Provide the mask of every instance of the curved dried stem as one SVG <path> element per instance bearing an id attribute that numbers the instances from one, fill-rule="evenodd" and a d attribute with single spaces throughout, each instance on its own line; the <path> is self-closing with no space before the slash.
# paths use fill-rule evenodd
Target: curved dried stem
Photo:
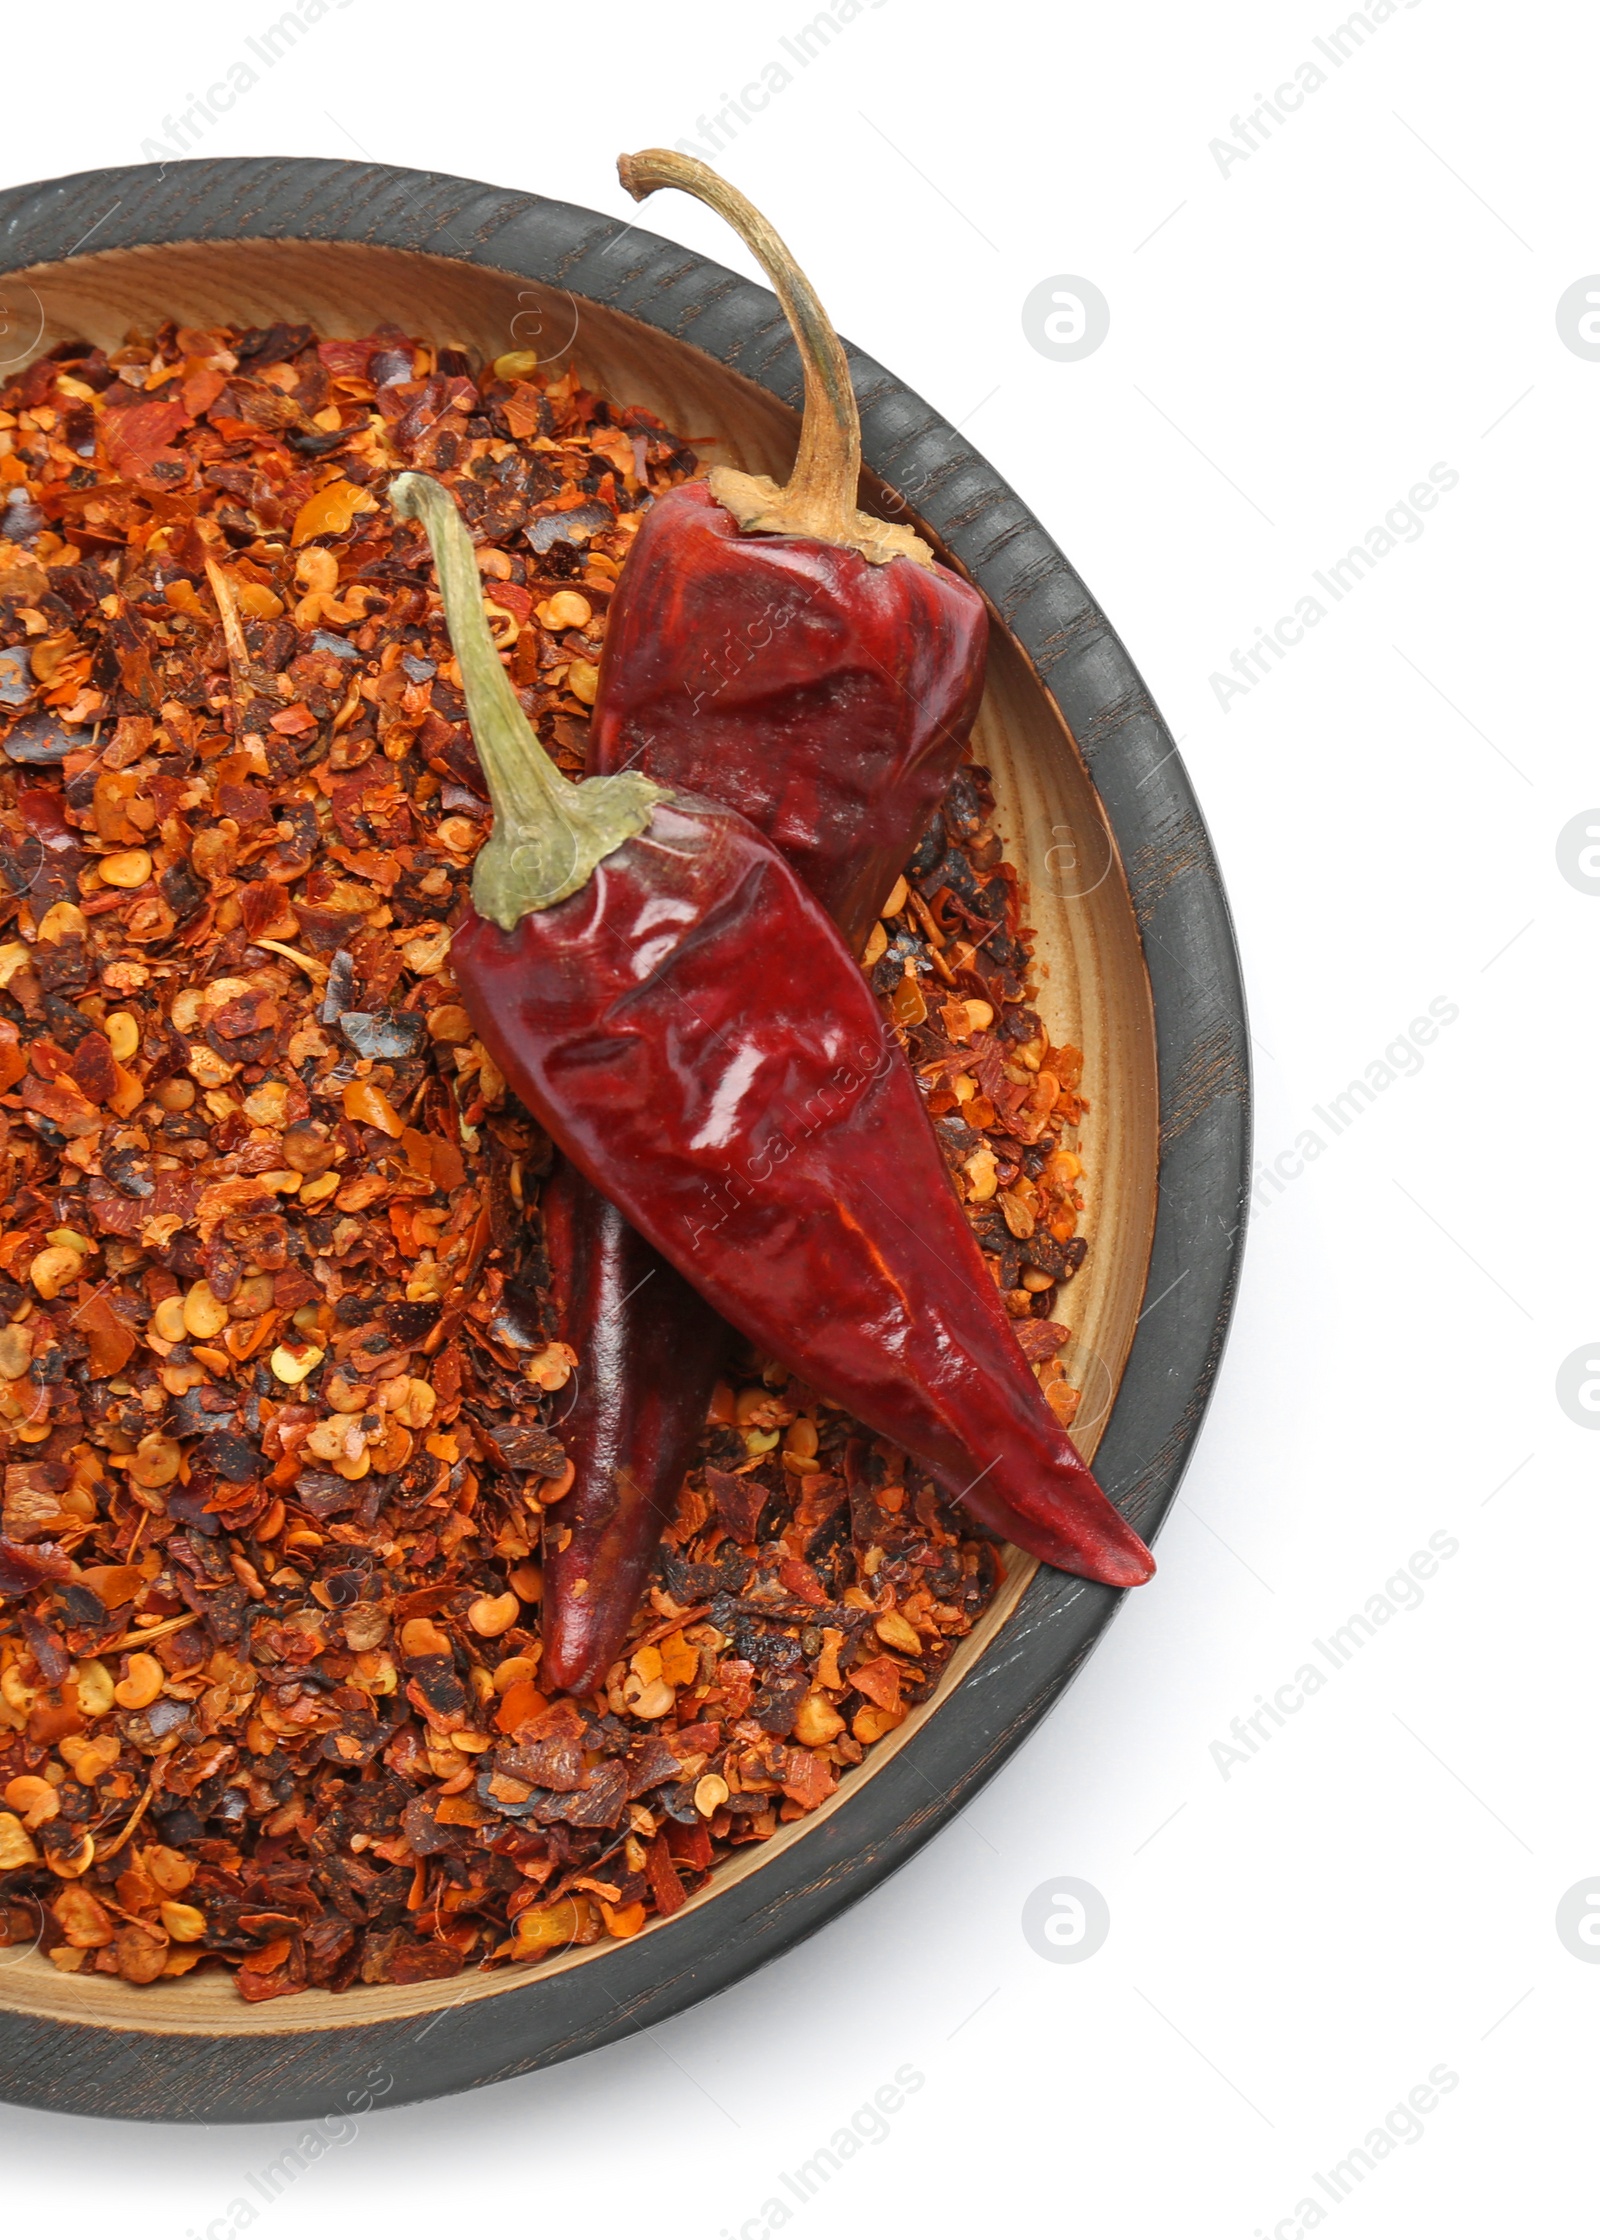
<path id="1" fill-rule="evenodd" d="M 708 478 L 712 490 L 746 529 L 792 534 L 851 547 L 878 564 L 903 556 L 931 568 L 933 554 L 908 526 L 887 524 L 858 510 L 856 498 L 861 462 L 859 414 L 842 345 L 816 293 L 777 232 L 744 196 L 700 159 L 656 147 L 618 158 L 620 182 L 637 201 L 664 187 L 677 188 L 701 200 L 734 228 L 766 271 L 788 319 L 804 368 L 805 400 L 800 439 L 791 476 L 784 485 L 724 467 L 714 468 Z"/>

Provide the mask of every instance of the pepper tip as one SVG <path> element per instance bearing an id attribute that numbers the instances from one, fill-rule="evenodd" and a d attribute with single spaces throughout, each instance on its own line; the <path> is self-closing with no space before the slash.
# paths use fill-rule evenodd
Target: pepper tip
<path id="1" fill-rule="evenodd" d="M 1155 1574 L 1157 1568 L 1154 1557 L 1142 1540 L 1128 1527 L 1129 1545 L 1121 1546 L 1106 1564 L 1104 1576 L 1107 1583 L 1120 1588 L 1136 1587 L 1147 1583 Z"/>

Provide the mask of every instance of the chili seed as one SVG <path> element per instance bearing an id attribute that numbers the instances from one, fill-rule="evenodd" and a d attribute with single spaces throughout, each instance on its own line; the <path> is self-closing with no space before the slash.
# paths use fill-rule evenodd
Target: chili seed
<path id="1" fill-rule="evenodd" d="M 183 1300 L 182 1317 L 184 1328 L 191 1337 L 204 1340 L 216 1336 L 226 1327 L 228 1320 L 227 1306 L 217 1298 L 207 1282 L 201 1281 L 194 1284 Z"/>
<path id="2" fill-rule="evenodd" d="M 126 889 L 136 888 L 145 884 L 150 880 L 154 867 L 152 857 L 144 849 L 130 849 L 101 858 L 97 868 L 104 883 L 115 888 Z"/>
<path id="3" fill-rule="evenodd" d="M 844 1730 L 845 1722 L 822 1691 L 812 1690 L 802 1701 L 797 1712 L 793 1731 L 796 1740 L 808 1747 L 822 1747 Z"/>
<path id="4" fill-rule="evenodd" d="M 59 1796 L 53 1784 L 39 1776 L 26 1775 L 13 1778 L 6 1786 L 4 1792 L 5 1802 L 10 1811 L 22 1817 L 25 1826 L 32 1832 L 57 1815 L 60 1808 Z"/>
<path id="5" fill-rule="evenodd" d="M 519 1620 L 521 1606 L 516 1593 L 509 1592 L 497 1597 L 480 1597 L 469 1606 L 468 1621 L 475 1632 L 484 1637 L 495 1637 L 505 1632 Z"/>
<path id="6" fill-rule="evenodd" d="M 37 1864 L 39 1855 L 37 1848 L 22 1821 L 13 1811 L 0 1812 L 0 1872 Z"/>
<path id="7" fill-rule="evenodd" d="M 325 1359 L 324 1349 L 314 1345 L 282 1345 L 274 1350 L 270 1362 L 272 1374 L 281 1382 L 292 1385 L 301 1384 Z"/>
<path id="8" fill-rule="evenodd" d="M 56 1245 L 49 1247 L 35 1255 L 29 1265 L 29 1279 L 41 1298 L 47 1301 L 53 1301 L 66 1286 L 76 1281 L 85 1264 L 83 1254 L 67 1246 Z"/>
<path id="9" fill-rule="evenodd" d="M 153 1656 L 141 1651 L 128 1656 L 125 1675 L 114 1687 L 115 1701 L 126 1710 L 143 1710 L 153 1703 L 161 1691 L 164 1680 L 163 1668 Z"/>
<path id="10" fill-rule="evenodd" d="M 79 1711 L 91 1718 L 102 1717 L 112 1709 L 114 1692 L 111 1674 L 105 1664 L 98 1659 L 83 1659 L 78 1663 L 75 1680 Z M 85 1745 L 92 1749 L 96 1745 Z"/>
<path id="11" fill-rule="evenodd" d="M 175 1895 L 189 1887 L 195 1876 L 194 1865 L 178 1851 L 165 1845 L 156 1844 L 147 1847 L 143 1855 L 144 1870 L 160 1889 Z"/>
<path id="12" fill-rule="evenodd" d="M 71 1880 L 85 1875 L 93 1863 L 95 1855 L 94 1836 L 87 1831 L 47 1824 L 42 1847 L 52 1872 L 61 1878 Z"/>
<path id="13" fill-rule="evenodd" d="M 570 629 L 583 630 L 591 620 L 593 610 L 588 600 L 576 591 L 559 591 L 540 604 L 535 610 L 538 620 L 545 629 L 554 632 Z"/>

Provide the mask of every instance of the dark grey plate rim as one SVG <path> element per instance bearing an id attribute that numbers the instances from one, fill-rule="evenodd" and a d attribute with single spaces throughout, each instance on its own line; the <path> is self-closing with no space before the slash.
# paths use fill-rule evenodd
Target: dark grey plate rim
<path id="1" fill-rule="evenodd" d="M 1147 1538 L 1158 1530 L 1190 1459 L 1220 1363 L 1238 1280 L 1250 1175 L 1250 1076 L 1243 985 L 1228 908 L 1205 824 L 1172 738 L 1133 662 L 1079 576 L 1014 491 L 936 411 L 863 352 L 849 347 L 869 471 L 903 494 L 979 584 L 1037 669 L 1078 742 L 1118 843 L 1144 945 L 1154 1003 L 1161 1117 L 1158 1208 L 1142 1318 L 1096 1464 L 1107 1490 Z M 359 2080 L 382 2076 L 381 2105 L 442 2095 L 554 2063 L 662 2021 L 783 1954 L 903 1864 L 991 1778 L 1073 1678 L 1117 1609 L 1117 1593 L 1041 1570 L 1001 1635 L 951 1698 L 863 1787 L 766 1866 L 756 1866 L 717 1900 L 560 1974 L 426 2018 L 278 2029 L 243 2036 L 148 2030 L 71 2025 L 0 2011 L 0 2098 L 66 2113 L 168 2121 L 286 2120 L 344 2111 Z M 438 174 L 365 163 L 262 157 L 97 170 L 0 193 L 0 274 L 116 248 L 250 239 L 358 242 L 491 266 L 614 308 L 688 343 L 792 405 L 801 401 L 801 369 L 775 298 L 743 277 L 646 230 L 574 205 Z"/>

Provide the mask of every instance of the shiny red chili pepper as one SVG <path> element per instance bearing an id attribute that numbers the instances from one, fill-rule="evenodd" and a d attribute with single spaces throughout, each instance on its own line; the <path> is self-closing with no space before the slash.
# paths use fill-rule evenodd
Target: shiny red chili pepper
<path id="1" fill-rule="evenodd" d="M 781 242 L 743 197 L 697 160 L 653 150 L 620 162 L 623 180 L 638 197 L 664 184 L 686 188 L 726 215 L 764 263 L 790 313 L 806 376 L 806 407 L 794 476 L 784 491 L 723 470 L 671 493 L 647 512 L 613 601 L 590 733 L 590 770 L 628 770 L 736 808 L 772 839 L 855 948 L 945 793 L 981 700 L 988 621 L 981 597 L 911 534 L 859 513 L 860 423 L 843 349 L 814 293 Z M 724 1322 L 563 1159 L 541 1195 L 560 1336 L 583 1357 L 576 1398 L 561 1427 L 575 1473 L 570 1493 L 546 1513 L 542 1630 L 545 1683 L 580 1694 L 596 1688 L 620 1651 L 734 1337 Z"/>
<path id="2" fill-rule="evenodd" d="M 539 748 L 491 645 L 471 545 L 448 494 L 424 477 L 404 474 L 390 488 L 397 510 L 421 515 L 430 533 L 478 750 L 494 796 L 495 826 L 474 870 L 473 905 L 453 940 L 452 966 L 477 1029 L 511 1086 L 595 1185 L 748 1337 L 920 1461 L 985 1524 L 1045 1561 L 1119 1587 L 1151 1575 L 1149 1552 L 1102 1494 L 1043 1399 L 947 1177 L 919 1092 L 850 950 L 770 842 L 735 812 L 668 791 L 633 772 L 567 784 Z"/>

